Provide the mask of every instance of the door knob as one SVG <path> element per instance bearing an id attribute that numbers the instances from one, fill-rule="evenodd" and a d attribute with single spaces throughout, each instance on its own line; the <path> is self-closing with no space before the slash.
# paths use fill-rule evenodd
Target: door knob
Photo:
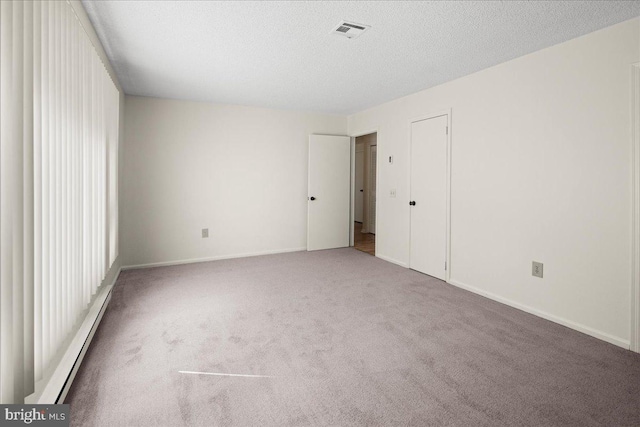
<path id="1" fill-rule="evenodd" d="M 310 198 L 311 202 L 312 201 L 316 200 L 316 198 L 312 196 Z"/>
<path id="2" fill-rule="evenodd" d="M 363 189 L 360 189 L 362 190 L 358 190 L 361 192 L 363 192 Z"/>
<path id="3" fill-rule="evenodd" d="M 411 206 L 415 206 L 416 204 L 416 202 L 414 201 L 410 201 L 409 204 Z"/>

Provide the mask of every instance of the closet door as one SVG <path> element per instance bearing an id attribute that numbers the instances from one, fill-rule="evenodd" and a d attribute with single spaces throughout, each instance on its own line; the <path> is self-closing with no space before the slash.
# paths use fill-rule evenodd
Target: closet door
<path id="1" fill-rule="evenodd" d="M 411 125 L 411 164 L 410 219 L 410 268 L 440 279 L 445 281 L 447 244 L 447 199 L 446 195 L 447 187 L 447 172 L 448 116 L 444 115 L 414 122 Z"/>

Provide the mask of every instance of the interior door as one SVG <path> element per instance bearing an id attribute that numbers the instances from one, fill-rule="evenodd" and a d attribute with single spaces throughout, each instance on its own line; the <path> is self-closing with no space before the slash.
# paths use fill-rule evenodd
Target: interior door
<path id="1" fill-rule="evenodd" d="M 349 246 L 350 215 L 351 149 L 351 142 L 348 136 L 310 135 L 309 144 L 308 211 L 307 251 L 346 247 Z"/>
<path id="2" fill-rule="evenodd" d="M 446 243 L 447 211 L 446 203 L 447 173 L 448 115 L 440 116 L 411 123 L 411 181 L 410 202 L 411 216 L 410 225 L 411 229 L 410 256 L 410 268 L 440 279 L 445 281 L 447 241 Z"/>
<path id="3" fill-rule="evenodd" d="M 364 187 L 365 179 L 364 181 L 365 165 L 365 152 L 363 147 L 361 147 L 359 152 L 357 147 L 356 149 L 355 158 L 355 205 L 354 220 L 358 222 L 362 223 L 364 218 Z"/>
<path id="4" fill-rule="evenodd" d="M 377 188 L 376 190 L 377 174 L 377 145 L 370 146 L 370 165 L 369 172 L 370 170 L 369 183 L 369 223 L 367 226 L 367 231 L 372 234 L 376 234 L 376 196 Z"/>

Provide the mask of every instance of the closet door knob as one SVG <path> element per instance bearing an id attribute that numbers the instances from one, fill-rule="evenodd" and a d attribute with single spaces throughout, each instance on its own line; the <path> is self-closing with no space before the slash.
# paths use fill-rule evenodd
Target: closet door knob
<path id="1" fill-rule="evenodd" d="M 312 196 L 310 198 L 311 202 L 312 201 L 316 200 L 316 198 Z"/>
<path id="2" fill-rule="evenodd" d="M 415 206 L 416 204 L 416 202 L 414 201 L 410 201 L 409 204 L 411 206 Z"/>

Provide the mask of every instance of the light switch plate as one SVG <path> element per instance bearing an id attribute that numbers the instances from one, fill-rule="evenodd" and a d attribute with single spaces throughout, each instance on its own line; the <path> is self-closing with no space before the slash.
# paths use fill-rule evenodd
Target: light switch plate
<path id="1" fill-rule="evenodd" d="M 532 264 L 532 275 L 536 277 L 543 278 L 543 263 L 533 261 Z"/>
<path id="2" fill-rule="evenodd" d="M 204 228 L 203 230 L 202 228 L 202 238 L 208 238 L 209 236 L 209 230 L 208 228 Z"/>

